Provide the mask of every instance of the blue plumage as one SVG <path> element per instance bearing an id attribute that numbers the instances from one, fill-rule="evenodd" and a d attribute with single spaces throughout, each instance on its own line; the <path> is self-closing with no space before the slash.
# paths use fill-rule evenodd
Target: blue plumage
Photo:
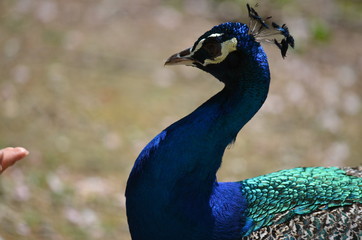
<path id="1" fill-rule="evenodd" d="M 261 239 L 270 232 L 301 215 L 309 215 L 341 206 L 349 206 L 353 209 L 362 210 L 362 178 L 358 177 L 359 170 L 343 170 L 336 168 L 300 168 L 283 171 L 239 182 L 221 183 L 216 182 L 216 172 L 220 166 L 225 149 L 236 137 L 241 128 L 250 120 L 263 104 L 268 94 L 270 76 L 267 57 L 259 42 L 264 32 L 264 28 L 269 28 L 265 21 L 258 18 L 251 18 L 255 21 L 251 30 L 246 24 L 229 22 L 214 27 L 199 38 L 192 47 L 172 56 L 167 60 L 166 65 L 181 64 L 194 66 L 211 74 L 224 83 L 225 87 L 218 93 L 187 116 L 168 127 L 157 136 L 146 146 L 137 159 L 128 180 L 126 192 L 127 215 L 131 234 L 133 240 L 155 239 L 160 240 L 204 240 Z M 289 45 L 294 44 L 286 26 L 273 24 L 274 31 L 282 36 L 282 40 L 270 39 L 266 41 L 276 43 L 284 57 Z M 294 227 L 301 230 L 294 234 L 292 229 L 282 234 L 292 239 L 295 234 L 304 234 L 303 228 Z M 330 226 L 334 222 L 325 220 Z M 362 225 L 360 218 L 357 223 Z M 319 220 L 318 225 L 324 225 Z"/>

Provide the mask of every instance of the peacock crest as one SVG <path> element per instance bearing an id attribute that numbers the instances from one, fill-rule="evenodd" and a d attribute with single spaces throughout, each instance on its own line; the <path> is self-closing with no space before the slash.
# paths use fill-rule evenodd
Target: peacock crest
<path id="1" fill-rule="evenodd" d="M 249 22 L 249 34 L 252 35 L 257 42 L 262 42 L 274 44 L 280 49 L 282 57 L 285 57 L 289 46 L 294 48 L 294 38 L 290 33 L 288 28 L 286 24 L 282 24 L 281 26 L 274 22 L 269 23 L 269 21 L 272 17 L 271 16 L 264 18 L 259 15 L 254 8 L 247 4 L 248 14 L 250 19 Z"/>

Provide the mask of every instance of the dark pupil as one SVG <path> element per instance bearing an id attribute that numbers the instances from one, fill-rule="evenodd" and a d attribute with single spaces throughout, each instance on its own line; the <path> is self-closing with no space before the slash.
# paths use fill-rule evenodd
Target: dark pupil
<path id="1" fill-rule="evenodd" d="M 212 42 L 208 42 L 210 43 L 205 43 L 203 46 L 203 47 L 212 57 L 216 57 L 220 55 L 221 53 L 221 45 L 218 43 Z"/>

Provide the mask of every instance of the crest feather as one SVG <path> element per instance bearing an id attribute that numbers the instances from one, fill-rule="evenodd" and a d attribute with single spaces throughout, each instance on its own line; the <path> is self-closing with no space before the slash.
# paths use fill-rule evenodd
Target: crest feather
<path id="1" fill-rule="evenodd" d="M 274 44 L 280 49 L 282 57 L 285 58 L 287 51 L 289 46 L 294 48 L 294 39 L 292 35 L 290 35 L 289 30 L 285 23 L 281 26 L 274 22 L 271 23 L 271 25 L 266 22 L 273 17 L 270 16 L 265 18 L 265 19 L 260 16 L 259 15 L 254 8 L 253 8 L 247 3 L 247 7 L 250 20 L 249 23 L 249 34 L 252 35 L 257 42 L 264 42 Z"/>

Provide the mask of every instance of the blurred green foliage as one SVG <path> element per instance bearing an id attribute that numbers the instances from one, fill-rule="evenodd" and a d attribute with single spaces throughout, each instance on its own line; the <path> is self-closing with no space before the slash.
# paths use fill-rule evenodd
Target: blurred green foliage
<path id="1" fill-rule="evenodd" d="M 163 68 L 163 62 L 170 55 L 192 45 L 200 34 L 222 21 L 233 19 L 247 20 L 243 1 L 154 1 L 106 0 L 102 1 L 40 0 L 12 1 L 0 1 L 0 135 L 0 147 L 23 145 L 31 151 L 30 156 L 2 175 L 0 182 L 0 239 L 8 240 L 37 239 L 75 240 L 80 239 L 130 239 L 126 221 L 123 195 L 128 174 L 137 155 L 150 139 L 168 125 L 187 114 L 220 89 L 222 85 L 208 75 L 196 69 L 185 67 Z M 241 132 L 235 144 L 227 152 L 218 178 L 223 181 L 239 180 L 277 170 L 299 166 L 336 165 L 340 166 L 361 164 L 362 122 L 361 101 L 362 86 L 361 75 L 361 5 L 359 1 L 324 1 L 320 0 L 290 1 L 260 1 L 259 12 L 272 17 L 277 22 L 287 23 L 296 39 L 296 51 L 290 51 L 284 61 L 275 47 L 265 45 L 269 57 L 272 76 L 270 95 L 264 107 Z"/>
<path id="2" fill-rule="evenodd" d="M 328 26 L 324 23 L 320 21 L 316 21 L 312 26 L 312 33 L 313 39 L 319 42 L 325 43 L 331 39 L 331 31 Z"/>

